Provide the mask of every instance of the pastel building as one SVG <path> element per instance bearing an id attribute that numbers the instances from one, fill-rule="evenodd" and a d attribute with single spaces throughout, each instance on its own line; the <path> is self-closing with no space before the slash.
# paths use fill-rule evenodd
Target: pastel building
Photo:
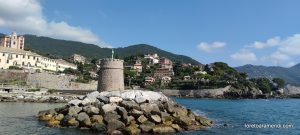
<path id="1" fill-rule="evenodd" d="M 9 48 L 18 49 L 24 50 L 24 48 L 25 38 L 23 36 L 19 36 L 15 33 L 17 32 L 12 32 L 12 34 L 10 35 L 5 36 L 1 37 L 0 38 L 0 46 Z"/>

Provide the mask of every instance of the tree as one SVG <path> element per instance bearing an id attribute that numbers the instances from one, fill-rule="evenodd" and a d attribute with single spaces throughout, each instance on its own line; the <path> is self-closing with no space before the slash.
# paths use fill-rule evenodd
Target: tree
<path id="1" fill-rule="evenodd" d="M 285 80 L 284 80 L 280 78 L 273 78 L 273 80 L 272 81 L 277 84 L 277 88 L 284 88 L 285 84 Z"/>

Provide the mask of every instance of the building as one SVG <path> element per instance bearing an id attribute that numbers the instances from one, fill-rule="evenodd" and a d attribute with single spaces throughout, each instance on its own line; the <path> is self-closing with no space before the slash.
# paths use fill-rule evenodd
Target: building
<path id="1" fill-rule="evenodd" d="M 203 74 L 204 75 L 208 73 L 205 71 L 195 71 L 194 73 L 195 75 L 199 74 Z"/>
<path id="2" fill-rule="evenodd" d="M 183 80 L 191 80 L 191 76 L 185 76 L 184 75 Z"/>
<path id="3" fill-rule="evenodd" d="M 159 58 L 158 54 L 154 53 L 156 54 L 148 54 L 144 56 L 144 58 L 149 60 L 150 63 L 148 64 L 155 64 L 159 63 Z"/>
<path id="4" fill-rule="evenodd" d="M 19 36 L 15 33 L 17 32 L 13 32 L 11 33 L 13 34 L 2 37 L 0 37 L 0 46 L 9 48 L 18 49 L 24 50 L 24 48 L 25 38 L 23 36 Z"/>
<path id="5" fill-rule="evenodd" d="M 75 64 L 76 62 L 84 64 L 86 62 L 86 58 L 83 56 L 78 54 L 73 54 L 71 57 L 71 59 Z"/>
<path id="6" fill-rule="evenodd" d="M 60 59 L 56 60 L 55 60 L 57 65 L 56 66 L 57 70 L 56 68 L 56 71 L 63 71 L 68 68 L 77 69 L 77 66 L 75 64 L 67 62 L 67 61 Z"/>
<path id="7" fill-rule="evenodd" d="M 173 62 L 169 59 L 164 57 L 159 59 L 159 64 L 161 68 L 173 68 Z"/>
<path id="8" fill-rule="evenodd" d="M 14 66 L 21 68 L 27 69 L 31 70 L 31 69 L 35 70 L 46 71 L 54 71 L 52 72 L 62 71 L 67 68 L 77 69 L 76 65 L 67 62 L 63 60 L 59 60 L 47 58 L 32 52 L 19 49 L 16 49 L 5 47 L 0 46 L 0 69 L 9 69 L 9 67 Z"/>
<path id="9" fill-rule="evenodd" d="M 77 69 L 76 65 L 67 62 L 63 60 L 50 59 L 50 58 L 39 55 L 30 51 L 25 51 L 24 48 L 24 40 L 25 40 L 23 36 L 17 36 L 16 32 L 13 32 L 11 35 L 0 38 L 0 69 L 8 69 L 13 66 L 30 70 L 51 71 L 57 72 L 58 71 L 62 71 L 66 69 L 67 68 Z"/>
<path id="10" fill-rule="evenodd" d="M 155 82 L 155 78 L 151 77 L 145 77 L 145 81 L 144 85 L 147 86 L 153 84 Z"/>
<path id="11" fill-rule="evenodd" d="M 142 64 L 141 60 L 136 60 L 135 64 L 133 65 L 133 69 L 139 73 L 142 72 L 143 67 Z"/>
<path id="12" fill-rule="evenodd" d="M 171 77 L 165 76 L 166 77 L 162 77 L 161 80 L 161 84 L 167 84 L 171 82 L 172 78 Z"/>
<path id="13" fill-rule="evenodd" d="M 124 71 L 123 64 L 123 60 L 110 58 L 112 59 L 104 59 L 100 60 L 100 68 L 99 73 L 98 86 L 97 90 L 100 92 L 105 91 L 113 91 L 124 90 L 124 76 L 123 69 Z"/>
<path id="14" fill-rule="evenodd" d="M 172 68 L 159 68 L 155 70 L 154 75 L 155 78 L 169 77 L 174 76 L 174 73 Z"/>

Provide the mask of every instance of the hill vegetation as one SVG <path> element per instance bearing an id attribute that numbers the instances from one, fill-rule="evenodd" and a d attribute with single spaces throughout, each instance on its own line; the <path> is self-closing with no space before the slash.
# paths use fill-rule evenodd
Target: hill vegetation
<path id="1" fill-rule="evenodd" d="M 107 48 L 102 48 L 96 45 L 79 42 L 62 40 L 55 39 L 47 37 L 41 37 L 33 35 L 25 35 L 25 47 L 30 50 L 34 50 L 38 52 L 62 58 L 71 56 L 71 55 L 75 53 L 80 54 L 90 59 L 97 58 L 106 58 L 111 56 L 111 49 Z M 160 56 L 162 57 L 166 57 L 172 60 L 173 61 L 180 61 L 186 63 L 190 63 L 194 65 L 200 64 L 199 62 L 187 56 L 174 54 L 160 49 L 156 47 L 150 45 L 144 44 L 137 44 L 139 45 L 134 45 L 122 48 L 115 48 L 114 50 L 117 58 L 122 58 L 134 55 L 141 55 L 151 53 L 156 53 Z"/>
<path id="2" fill-rule="evenodd" d="M 252 78 L 265 77 L 269 79 L 276 78 L 281 78 L 285 80 L 287 84 L 291 84 L 293 85 L 300 86 L 300 64 L 299 64 L 289 68 L 279 67 L 270 66 L 272 67 L 263 66 L 249 65 L 248 65 L 237 67 L 235 69 L 240 72 L 244 72 L 247 73 L 250 78 Z"/>

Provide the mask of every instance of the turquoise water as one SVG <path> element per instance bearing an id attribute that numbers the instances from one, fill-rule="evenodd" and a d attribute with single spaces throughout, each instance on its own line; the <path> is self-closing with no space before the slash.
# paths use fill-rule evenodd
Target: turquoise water
<path id="1" fill-rule="evenodd" d="M 181 133 L 178 135 L 185 134 L 193 135 L 202 134 L 222 134 L 226 135 L 231 134 L 275 134 L 279 135 L 296 134 L 300 134 L 300 127 L 299 129 L 300 121 L 300 99 L 292 99 L 248 100 L 234 100 L 212 99 L 186 99 L 174 98 L 177 102 L 191 109 L 195 112 L 210 118 L 215 121 L 215 125 L 212 127 L 204 130 Z M 41 110 L 62 106 L 63 104 L 33 103 L 0 103 L 0 135 L 80 135 L 86 135 L 97 134 L 87 131 L 81 131 L 76 129 L 56 128 L 49 128 L 45 127 L 43 122 L 37 121 L 35 115 Z M 245 124 L 257 124 L 288 125 L 286 126 L 292 125 L 292 128 L 245 128 Z M 227 127 L 223 125 L 227 123 Z"/>

